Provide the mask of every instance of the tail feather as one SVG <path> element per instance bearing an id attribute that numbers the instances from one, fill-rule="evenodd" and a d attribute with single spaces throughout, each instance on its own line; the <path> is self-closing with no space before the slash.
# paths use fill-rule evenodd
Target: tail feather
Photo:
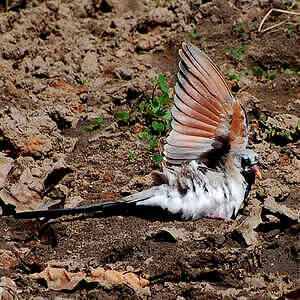
<path id="1" fill-rule="evenodd" d="M 112 201 L 82 206 L 71 208 L 54 209 L 46 210 L 38 210 L 21 212 L 12 214 L 15 218 L 20 219 L 47 218 L 51 219 L 56 218 L 67 215 L 72 215 L 84 213 L 90 213 L 101 212 L 106 215 L 112 215 L 128 211 L 136 206 L 137 203 L 146 200 L 150 198 L 158 191 L 158 186 L 153 187 L 144 191 L 128 196 L 116 201 Z"/>

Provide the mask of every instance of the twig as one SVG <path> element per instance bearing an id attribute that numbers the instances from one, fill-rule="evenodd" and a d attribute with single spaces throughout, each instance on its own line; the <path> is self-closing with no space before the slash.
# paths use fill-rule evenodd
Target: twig
<path id="1" fill-rule="evenodd" d="M 286 11 L 286 10 L 271 8 L 263 18 L 259 26 L 258 31 L 259 32 L 264 32 L 278 26 L 282 25 L 285 21 L 279 23 L 267 28 L 268 29 L 262 30 L 262 28 L 265 22 L 268 17 L 273 11 L 287 14 L 300 16 L 300 12 L 294 11 Z"/>

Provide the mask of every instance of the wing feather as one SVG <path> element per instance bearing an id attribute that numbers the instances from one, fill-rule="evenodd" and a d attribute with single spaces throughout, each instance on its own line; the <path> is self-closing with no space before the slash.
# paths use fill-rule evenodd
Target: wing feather
<path id="1" fill-rule="evenodd" d="M 245 113 L 239 102 L 233 97 L 225 79 L 209 57 L 195 46 L 183 43 L 182 48 L 179 52 L 181 60 L 179 64 L 178 81 L 175 87 L 174 106 L 172 110 L 173 121 L 172 124 L 173 129 L 167 139 L 167 143 L 164 149 L 165 159 L 168 163 L 177 165 L 189 160 L 200 159 L 208 154 L 209 152 L 221 149 L 230 149 L 230 151 L 238 151 L 247 146 L 247 122 Z M 229 147 L 225 147 L 224 143 L 229 143 Z"/>

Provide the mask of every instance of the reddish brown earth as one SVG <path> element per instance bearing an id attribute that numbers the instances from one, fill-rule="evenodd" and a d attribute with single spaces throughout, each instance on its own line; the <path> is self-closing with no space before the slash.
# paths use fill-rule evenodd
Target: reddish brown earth
<path id="1" fill-rule="evenodd" d="M 263 29 L 283 21 L 287 21 L 274 29 L 259 33 L 258 26 L 269 9 L 278 8 L 287 10 L 288 2 L 295 3 L 289 11 L 299 11 L 299 1 L 259 1 L 141 0 L 100 0 L 36 1 L 15 1 L 18 5 L 6 11 L 2 0 L 0 16 L 0 196 L 2 203 L 14 205 L 18 211 L 48 207 L 53 205 L 69 207 L 115 199 L 147 188 L 152 184 L 150 172 L 161 167 L 151 159 L 153 153 L 137 147 L 137 132 L 148 124 L 137 107 L 140 102 L 150 100 L 153 91 L 155 75 L 163 74 L 167 77 L 169 86 L 173 86 L 176 79 L 179 47 L 183 41 L 191 42 L 203 49 L 220 67 L 223 73 L 243 74 L 241 80 L 231 83 L 238 98 L 245 102 L 252 125 L 250 144 L 259 154 L 263 180 L 255 184 L 248 199 L 232 223 L 214 220 L 181 221 L 162 214 L 138 216 L 120 216 L 104 217 L 100 215 L 67 217 L 45 222 L 34 220 L 16 220 L 12 217 L 0 217 L 0 294 L 3 299 L 87 299 L 280 299 L 300 299 L 299 280 L 299 184 L 300 180 L 299 113 L 300 99 L 299 76 L 299 16 L 275 12 L 266 20 Z M 64 268 L 64 282 L 55 289 L 50 283 L 56 279 L 35 279 L 46 266 Z M 104 268 L 103 274 L 112 274 L 118 279 L 87 282 L 92 270 L 100 267 Z M 90 133 L 84 129 L 97 117 L 105 118 L 101 128 Z M 126 128 L 115 116 L 118 110 L 130 112 L 130 119 Z M 79 273 L 83 276 L 69 291 L 64 284 L 72 282 L 70 273 Z M 252 71 L 258 65 L 263 71 L 263 78 L 257 78 Z M 131 283 L 122 281 L 125 274 L 136 275 Z M 237 57 L 236 49 L 243 52 Z M 129 155 L 133 152 L 137 154 L 135 158 Z"/>

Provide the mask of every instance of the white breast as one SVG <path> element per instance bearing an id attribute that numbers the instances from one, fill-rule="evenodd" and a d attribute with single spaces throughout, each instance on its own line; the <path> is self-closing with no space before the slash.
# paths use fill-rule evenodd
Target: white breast
<path id="1" fill-rule="evenodd" d="M 181 213 L 184 219 L 195 219 L 210 216 L 216 216 L 225 218 L 229 218 L 234 214 L 236 214 L 244 198 L 245 188 L 244 179 L 237 169 L 230 177 L 225 173 L 220 170 L 209 170 L 195 161 L 191 161 L 186 167 L 171 171 L 165 168 L 164 172 L 170 183 L 161 185 L 155 195 L 148 199 L 139 203 L 141 205 L 158 206 L 174 214 Z"/>

